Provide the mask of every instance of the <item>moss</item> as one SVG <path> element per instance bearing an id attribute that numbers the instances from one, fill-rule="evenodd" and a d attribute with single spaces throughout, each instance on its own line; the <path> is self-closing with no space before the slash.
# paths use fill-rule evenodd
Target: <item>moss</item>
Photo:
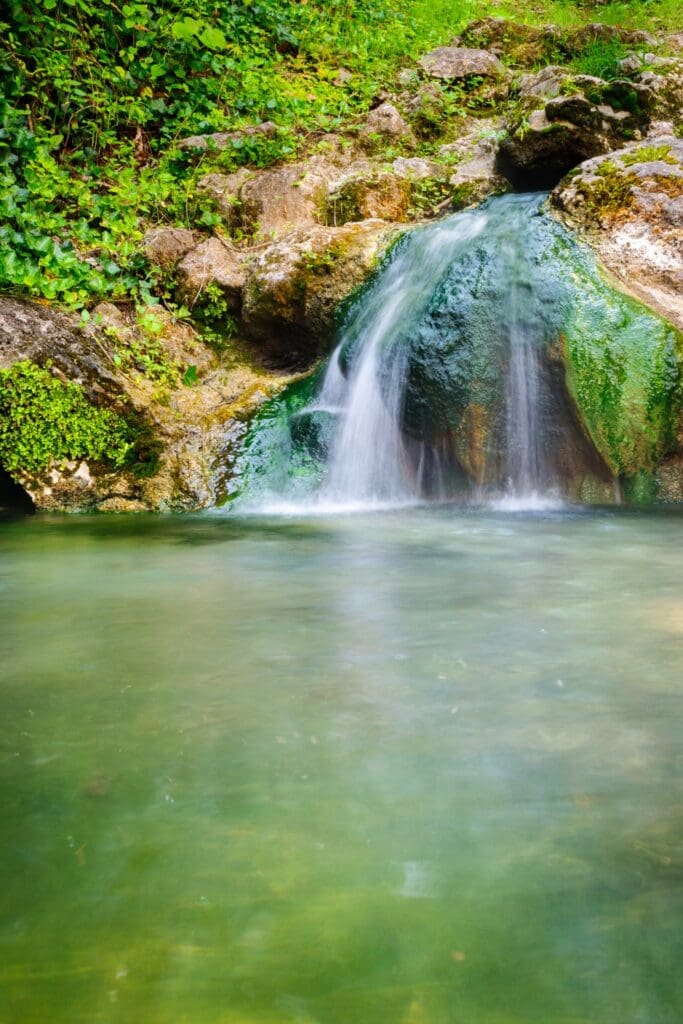
<path id="1" fill-rule="evenodd" d="M 84 459 L 107 463 L 114 467 L 121 467 L 135 459 L 136 430 L 127 419 L 112 410 L 96 407 L 88 399 L 82 387 L 71 381 L 64 382 L 53 376 L 47 369 L 24 360 L 0 372 L 0 461 L 9 473 L 45 471 L 53 462 Z"/>
<path id="2" fill-rule="evenodd" d="M 601 278 L 592 258 L 570 242 L 566 242 L 562 256 L 568 277 L 572 280 L 573 300 L 564 327 L 564 337 L 568 386 L 594 445 L 616 476 L 633 476 L 641 471 L 650 472 L 673 445 L 681 407 L 680 369 L 681 338 L 675 329 L 635 300 L 615 290 Z"/>
<path id="3" fill-rule="evenodd" d="M 655 503 L 659 497 L 659 485 L 655 476 L 647 471 L 640 471 L 627 478 L 622 482 L 622 493 L 625 500 L 631 504 L 640 504 L 647 505 Z"/>
<path id="4" fill-rule="evenodd" d="M 634 198 L 631 187 L 638 182 L 635 175 L 631 173 L 624 173 L 612 160 L 605 160 L 599 166 L 596 172 L 596 178 L 589 182 L 578 183 L 578 191 L 584 195 L 584 210 L 590 217 L 599 218 L 606 216 L 613 217 L 629 209 L 634 204 Z"/>
<path id="5" fill-rule="evenodd" d="M 631 152 L 626 152 L 620 156 L 620 161 L 623 165 L 628 167 L 636 164 L 657 161 L 662 161 L 674 165 L 678 162 L 671 154 L 671 150 L 669 145 L 662 145 L 658 146 L 649 145 L 642 146 Z"/>

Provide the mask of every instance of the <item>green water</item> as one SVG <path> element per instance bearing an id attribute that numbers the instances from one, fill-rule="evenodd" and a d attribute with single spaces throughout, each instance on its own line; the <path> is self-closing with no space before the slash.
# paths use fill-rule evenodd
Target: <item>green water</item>
<path id="1" fill-rule="evenodd" d="M 434 508 L 331 519 L 141 518 L 35 519 L 0 525 L 0 644 L 2 699 L 0 738 L 0 1024 L 674 1024 L 683 1018 L 682 934 L 683 888 L 683 518 L 610 512 L 516 516 Z"/>

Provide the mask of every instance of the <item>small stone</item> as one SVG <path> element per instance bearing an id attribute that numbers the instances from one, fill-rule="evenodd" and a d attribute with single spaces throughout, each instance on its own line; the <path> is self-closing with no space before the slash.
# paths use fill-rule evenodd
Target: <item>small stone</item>
<path id="1" fill-rule="evenodd" d="M 197 232 L 188 229 L 175 227 L 159 227 L 148 231 L 143 238 L 143 248 L 150 263 L 163 269 L 173 268 L 184 256 L 198 244 L 202 236 Z"/>
<path id="2" fill-rule="evenodd" d="M 439 47 L 424 56 L 420 60 L 420 64 L 430 76 L 450 80 L 463 79 L 472 76 L 495 77 L 503 77 L 506 73 L 506 69 L 494 55 L 485 50 L 472 49 L 464 47 Z"/>
<path id="3" fill-rule="evenodd" d="M 410 127 L 402 117 L 397 108 L 390 103 L 385 102 L 370 112 L 361 133 L 363 136 L 376 135 L 393 138 L 406 138 L 412 135 Z"/>

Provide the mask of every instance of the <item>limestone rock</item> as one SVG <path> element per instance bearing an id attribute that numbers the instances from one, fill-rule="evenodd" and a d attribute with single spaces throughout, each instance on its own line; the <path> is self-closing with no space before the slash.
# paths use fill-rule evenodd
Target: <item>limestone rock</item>
<path id="1" fill-rule="evenodd" d="M 639 101 L 639 95 L 631 83 L 621 80 L 606 82 L 592 76 L 567 74 L 562 80 L 555 69 L 546 77 L 539 75 L 522 80 L 523 95 L 515 113 L 508 122 L 508 136 L 501 142 L 498 160 L 499 170 L 516 185 L 523 188 L 550 188 L 572 168 L 588 159 L 613 150 L 633 138 L 641 138 L 650 117 Z"/>
<path id="2" fill-rule="evenodd" d="M 216 208 L 229 228 L 235 227 L 242 222 L 242 207 L 240 196 L 242 186 L 253 176 L 253 172 L 241 167 L 239 170 L 231 174 L 211 173 L 203 176 L 197 184 L 197 191 L 213 198 Z"/>
<path id="3" fill-rule="evenodd" d="M 244 129 L 228 132 L 223 132 L 204 134 L 193 136 L 180 140 L 178 144 L 179 148 L 191 150 L 205 150 L 209 148 L 213 148 L 220 151 L 229 147 L 235 142 L 247 137 L 260 135 L 267 138 L 274 138 L 277 132 L 277 127 L 274 122 L 267 121 L 254 126 L 250 126 Z"/>
<path id="4" fill-rule="evenodd" d="M 460 158 L 448 181 L 455 191 L 456 205 L 462 206 L 480 202 L 491 195 L 506 192 L 511 184 L 499 173 L 497 165 L 498 139 L 501 128 L 501 122 L 492 119 L 488 121 L 480 120 L 455 143 L 442 146 L 439 155 Z"/>
<path id="5" fill-rule="evenodd" d="M 213 284 L 217 286 L 225 297 L 231 309 L 238 310 L 240 305 L 242 287 L 245 280 L 245 273 L 239 258 L 235 251 L 217 237 L 210 237 L 185 257 L 178 267 L 179 292 L 184 301 L 191 306 L 195 305 L 202 293 L 208 285 Z"/>
<path id="6" fill-rule="evenodd" d="M 166 270 L 175 267 L 178 262 L 201 241 L 202 237 L 198 232 L 183 228 L 173 227 L 158 227 L 147 232 L 143 239 L 143 248 L 150 263 Z"/>
<path id="7" fill-rule="evenodd" d="M 332 347 L 335 315 L 340 305 L 368 276 L 395 234 L 395 228 L 382 221 L 368 220 L 335 228 L 319 225 L 301 230 L 269 247 L 254 262 L 244 291 L 243 318 L 245 326 L 251 337 L 261 342 L 271 361 L 276 365 L 295 366 L 309 365 Z"/>
<path id="8" fill-rule="evenodd" d="M 385 172 L 367 175 L 349 176 L 345 177 L 339 188 L 328 197 L 325 220 L 328 225 L 340 226 L 346 223 L 377 219 L 393 222 L 400 222 L 407 219 L 411 196 L 411 179 L 407 173 L 401 174 Z"/>
<path id="9" fill-rule="evenodd" d="M 257 241 L 276 239 L 294 230 L 317 222 L 319 209 L 327 194 L 326 179 L 332 172 L 323 158 L 313 158 L 306 162 L 287 165 L 255 174 L 241 186 L 240 197 L 243 208 L 243 217 Z"/>
<path id="10" fill-rule="evenodd" d="M 421 157 L 398 157 L 393 161 L 392 166 L 394 173 L 400 177 L 404 177 L 413 180 L 421 180 L 433 177 L 438 177 L 442 172 L 442 167 L 434 161 Z"/>
<path id="11" fill-rule="evenodd" d="M 361 137 L 370 142 L 373 136 L 380 136 L 386 138 L 412 140 L 412 131 L 395 106 L 388 102 L 384 102 L 369 113 L 361 132 Z"/>
<path id="12" fill-rule="evenodd" d="M 679 327 L 683 329 L 683 141 L 673 136 L 661 136 L 642 142 L 632 143 L 619 150 L 584 162 L 576 173 L 561 182 L 552 194 L 552 203 L 563 219 L 592 243 L 604 263 L 627 288 Z"/>
<path id="13" fill-rule="evenodd" d="M 495 55 L 485 50 L 451 46 L 452 47 L 438 47 L 421 58 L 420 63 L 429 76 L 453 81 L 467 78 L 471 76 L 492 77 L 504 77 L 507 71 Z"/>
<path id="14" fill-rule="evenodd" d="M 192 509 L 213 505 L 224 493 L 225 481 L 237 441 L 245 431 L 248 416 L 265 400 L 288 383 L 289 378 L 239 364 L 235 369 L 217 368 L 215 357 L 187 325 L 172 323 L 169 313 L 159 309 L 162 329 L 155 339 L 181 367 L 190 362 L 199 372 L 199 381 L 192 387 L 181 384 L 159 397 L 157 384 L 134 372 L 122 372 L 113 357 L 131 344 L 144 346 L 145 336 L 136 325 L 134 315 L 106 302 L 95 311 L 100 315 L 83 328 L 77 318 L 34 303 L 0 297 L 0 366 L 7 367 L 26 359 L 42 367 L 49 362 L 56 376 L 79 383 L 94 406 L 109 407 L 145 427 L 139 441 L 159 458 L 150 475 L 142 476 L 128 470 L 76 459 L 53 465 L 38 473 L 20 470 L 12 474 L 41 510 L 65 511 L 122 511 Z"/>
<path id="15" fill-rule="evenodd" d="M 548 65 L 536 73 L 524 75 L 519 82 L 518 91 L 521 100 L 549 100 L 561 94 L 563 83 L 568 74 L 565 68 L 555 65 Z"/>

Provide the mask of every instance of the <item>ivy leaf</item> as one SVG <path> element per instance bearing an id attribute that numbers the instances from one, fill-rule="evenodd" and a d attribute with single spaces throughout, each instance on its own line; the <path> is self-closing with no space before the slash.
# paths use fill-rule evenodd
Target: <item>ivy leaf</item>
<path id="1" fill-rule="evenodd" d="M 171 30 L 175 38 L 182 41 L 189 41 L 199 34 L 202 29 L 202 23 L 195 19 L 186 17 L 181 20 L 174 23 Z"/>
<path id="2" fill-rule="evenodd" d="M 227 40 L 225 34 L 221 29 L 207 26 L 200 36 L 200 41 L 208 48 L 216 50 L 221 50 L 226 48 L 227 44 Z"/>
<path id="3" fill-rule="evenodd" d="M 198 380 L 198 373 L 196 365 L 193 364 L 188 366 L 182 378 L 182 381 L 185 386 L 193 386 Z"/>

